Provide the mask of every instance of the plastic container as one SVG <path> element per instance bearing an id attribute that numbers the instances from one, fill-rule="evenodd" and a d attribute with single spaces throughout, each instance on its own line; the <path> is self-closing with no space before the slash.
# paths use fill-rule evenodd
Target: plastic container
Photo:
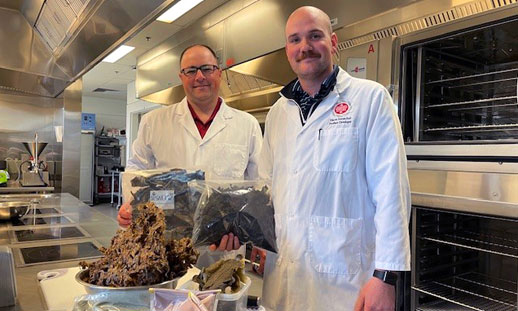
<path id="1" fill-rule="evenodd" d="M 228 294 L 220 293 L 216 295 L 217 305 L 217 311 L 247 311 L 247 303 L 248 291 L 251 284 L 251 279 L 247 276 L 239 292 L 232 294 Z M 198 284 L 192 281 L 188 281 L 179 288 L 193 290 L 197 290 Z"/>

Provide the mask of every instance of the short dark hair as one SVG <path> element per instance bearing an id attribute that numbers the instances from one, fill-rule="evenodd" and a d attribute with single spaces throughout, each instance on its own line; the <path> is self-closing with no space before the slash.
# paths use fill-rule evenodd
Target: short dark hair
<path id="1" fill-rule="evenodd" d="M 214 57 L 215 58 L 217 63 L 219 63 L 218 57 L 217 56 L 213 49 L 207 45 L 203 44 L 193 44 L 184 49 L 181 54 L 180 59 L 180 65 L 185 53 L 190 49 L 194 47 L 199 46 L 203 47 L 210 51 L 210 52 Z"/>

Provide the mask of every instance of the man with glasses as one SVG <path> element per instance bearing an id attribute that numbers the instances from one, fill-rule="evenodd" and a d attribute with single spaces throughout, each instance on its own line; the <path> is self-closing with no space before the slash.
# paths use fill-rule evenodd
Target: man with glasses
<path id="1" fill-rule="evenodd" d="M 204 171 L 207 179 L 256 179 L 258 175 L 257 162 L 262 143 L 262 135 L 258 121 L 250 114 L 228 107 L 218 93 L 221 80 L 221 73 L 215 53 L 210 47 L 203 45 L 193 45 L 183 51 L 180 58 L 180 76 L 186 96 L 180 103 L 149 112 L 144 116 L 140 125 L 138 135 L 133 145 L 133 153 L 128 162 L 127 170 L 139 170 L 161 168 L 173 168 L 200 169 Z M 119 224 L 125 227 L 131 223 L 131 207 L 127 201 L 121 208 L 118 215 Z M 220 242 L 219 250 L 236 249 L 240 245 L 237 238 L 230 234 Z"/>

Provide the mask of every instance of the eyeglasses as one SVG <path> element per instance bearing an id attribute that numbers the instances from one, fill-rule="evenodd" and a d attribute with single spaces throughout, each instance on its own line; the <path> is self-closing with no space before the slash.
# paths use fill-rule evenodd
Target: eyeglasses
<path id="1" fill-rule="evenodd" d="M 220 68 L 216 65 L 205 64 L 198 67 L 194 66 L 189 67 L 185 68 L 180 71 L 183 74 L 188 77 L 194 77 L 199 69 L 204 76 L 212 74 L 215 70 L 219 69 Z"/>

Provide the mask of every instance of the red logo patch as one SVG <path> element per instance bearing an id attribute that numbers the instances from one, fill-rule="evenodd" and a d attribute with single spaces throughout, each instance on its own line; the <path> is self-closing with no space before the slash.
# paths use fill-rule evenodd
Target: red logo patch
<path id="1" fill-rule="evenodd" d="M 344 103 L 338 103 L 334 108 L 334 114 L 337 115 L 343 115 L 345 114 L 349 111 L 350 107 L 348 103 L 342 102 Z"/>

